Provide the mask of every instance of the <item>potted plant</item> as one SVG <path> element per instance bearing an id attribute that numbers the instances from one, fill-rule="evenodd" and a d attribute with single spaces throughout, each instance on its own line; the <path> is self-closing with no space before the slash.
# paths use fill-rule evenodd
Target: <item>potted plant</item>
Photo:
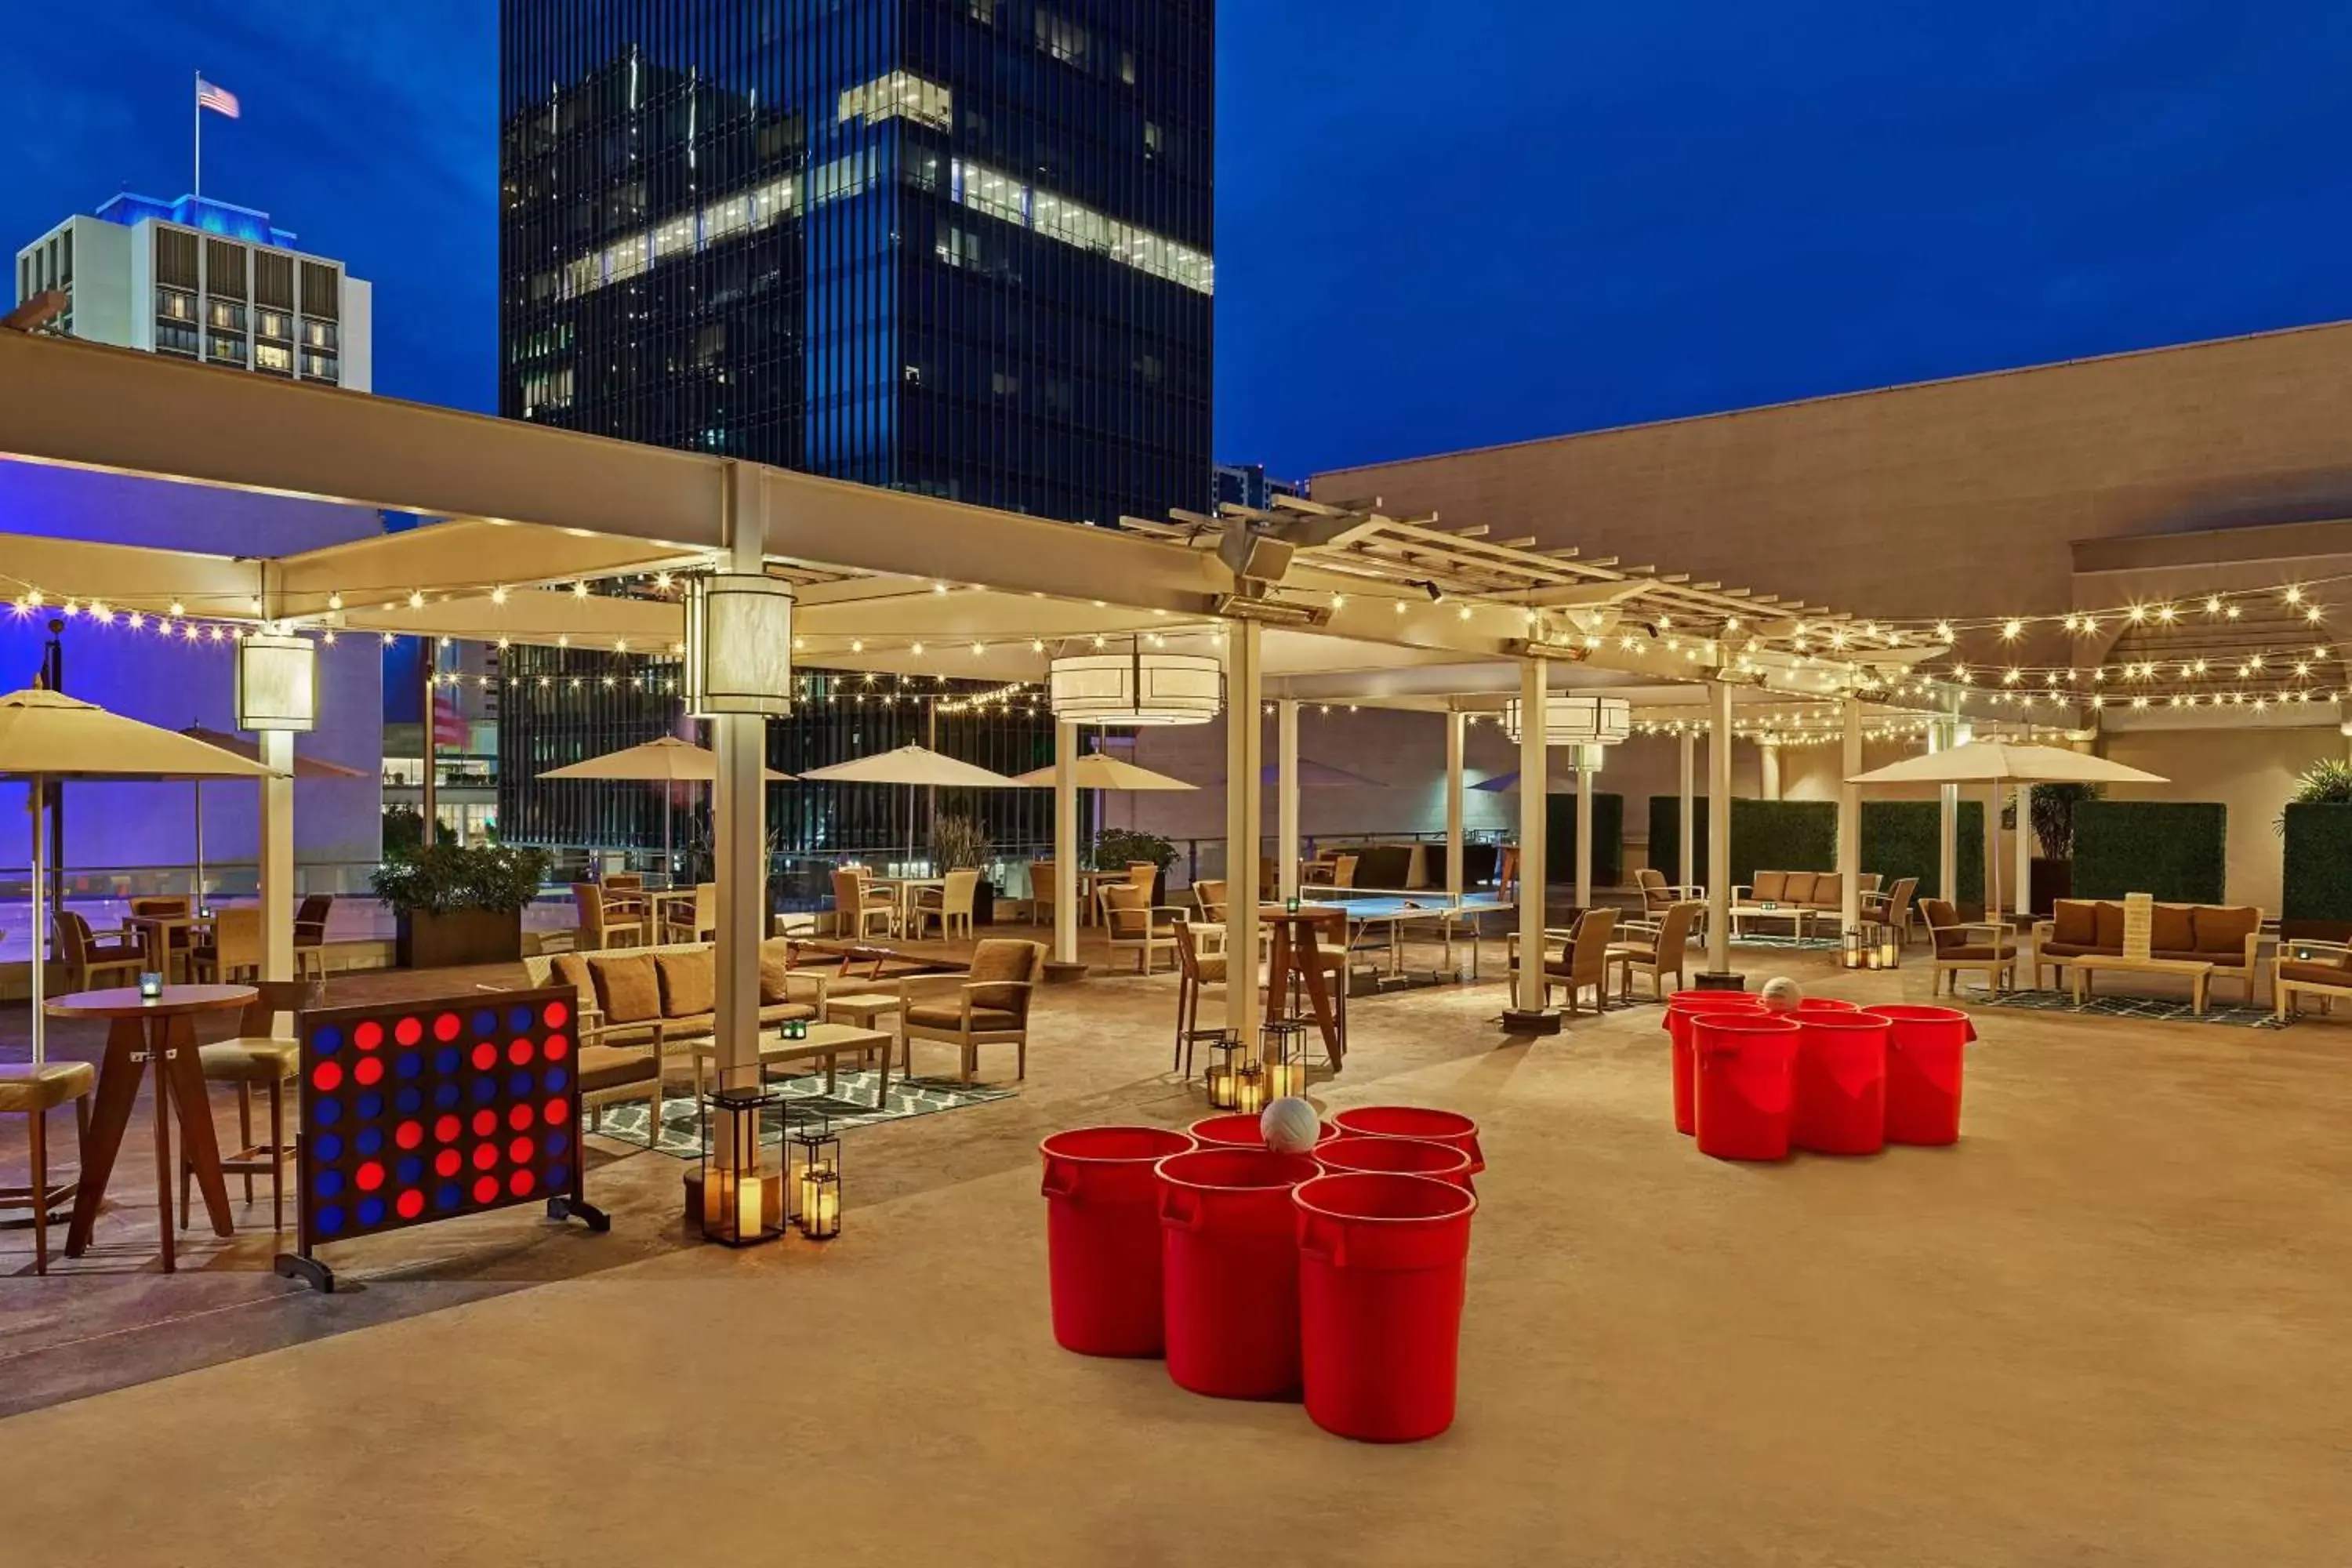
<path id="1" fill-rule="evenodd" d="M 1104 871 L 1123 871 L 1131 864 L 1148 861 L 1157 868 L 1151 900 L 1155 906 L 1167 903 L 1166 872 L 1176 858 L 1176 849 L 1171 841 L 1156 834 L 1132 829 L 1106 829 L 1097 835 L 1091 848 L 1090 864 L 1093 869 Z"/>
<path id="2" fill-rule="evenodd" d="M 2032 859 L 2028 907 L 2035 915 L 2049 915 L 2056 900 L 2071 897 L 2075 813 L 2079 805 L 2103 797 L 2102 786 L 2075 782 L 2032 785 L 2030 814 L 2032 828 L 2042 854 Z M 2007 812 L 2004 826 L 2014 826 L 2014 803 Z"/>
<path id="3" fill-rule="evenodd" d="M 2289 940 L 2352 941 L 2352 763 L 2323 760 L 2305 770 L 2274 825 L 2284 840 L 2281 935 Z"/>
<path id="4" fill-rule="evenodd" d="M 930 833 L 933 861 L 940 873 L 973 868 L 982 873 L 974 891 L 974 923 L 992 923 L 997 888 L 988 873 L 992 847 L 983 827 L 976 817 L 960 813 L 948 813 L 936 817 Z"/>
<path id="5" fill-rule="evenodd" d="M 371 875 L 372 888 L 396 916 L 396 963 L 404 969 L 520 961 L 521 954 L 521 912 L 536 898 L 551 861 L 548 851 L 487 843 L 467 846 L 440 842 L 388 859 Z"/>

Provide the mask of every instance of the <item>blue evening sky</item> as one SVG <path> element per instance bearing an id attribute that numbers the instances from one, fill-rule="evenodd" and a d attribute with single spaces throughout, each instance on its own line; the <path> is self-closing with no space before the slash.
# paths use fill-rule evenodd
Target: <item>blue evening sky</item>
<path id="1" fill-rule="evenodd" d="M 2352 316 L 2352 8 L 2336 0 L 1229 0 L 1222 6 L 1217 422 L 1220 454 L 1286 472 Z M 378 285 L 378 390 L 478 409 L 491 405 L 495 334 L 494 0 L 321 6 L 310 0 L 115 0 L 75 13 L 72 48 L 16 55 L 0 104 L 0 241 L 13 247 L 122 186 L 170 197 L 188 184 L 190 75 L 196 67 L 243 97 L 245 120 L 207 124 L 207 190 L 261 209 Z"/>

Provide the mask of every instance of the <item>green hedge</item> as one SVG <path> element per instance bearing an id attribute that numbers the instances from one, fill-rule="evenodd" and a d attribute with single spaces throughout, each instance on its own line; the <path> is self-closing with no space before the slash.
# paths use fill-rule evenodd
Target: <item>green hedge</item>
<path id="1" fill-rule="evenodd" d="M 2352 803 L 2297 803 L 2284 806 L 2282 920 L 2291 934 L 2328 939 L 2336 928 L 2352 922 Z M 2309 929 L 2317 922 L 2329 930 Z"/>
<path id="2" fill-rule="evenodd" d="M 1595 791 L 1592 799 L 1592 837 L 1595 861 L 1591 881 L 1595 889 L 1620 886 L 1623 880 L 1623 795 Z M 1556 888 L 1572 888 L 1576 871 L 1575 795 L 1554 794 L 1547 795 L 1547 882 Z"/>
<path id="3" fill-rule="evenodd" d="M 1916 899 L 1945 896 L 1940 887 L 1940 802 L 1931 801 L 1864 801 L 1862 807 L 1862 869 L 1880 874 L 1883 889 L 1906 876 L 1918 878 Z M 1982 903 L 1984 848 L 1982 802 L 1962 799 L 1958 807 L 1956 849 L 1959 902 Z"/>
<path id="4" fill-rule="evenodd" d="M 2159 901 L 2220 903 L 2225 899 L 2226 808 L 2220 803 L 2085 801 L 2076 807 L 2072 891 L 2074 898 L 2115 900 L 2133 892 L 2147 892 Z"/>
<path id="5" fill-rule="evenodd" d="M 1835 869 L 1835 803 L 1769 801 L 1734 801 L 1733 882 L 1752 882 L 1755 869 Z M 1884 887 L 1906 875 L 1920 878 L 1918 897 L 1938 896 L 1940 802 L 1864 802 L 1862 860 L 1864 870 L 1880 872 Z M 1702 796 L 1694 802 L 1694 830 L 1699 867 L 1687 879 L 1680 869 L 1679 796 L 1654 795 L 1649 799 L 1649 864 L 1662 872 L 1669 882 L 1704 881 L 1707 843 L 1707 800 Z M 1983 875 L 1983 803 L 1963 800 L 1958 813 L 1958 878 L 1964 900 L 1981 901 Z"/>

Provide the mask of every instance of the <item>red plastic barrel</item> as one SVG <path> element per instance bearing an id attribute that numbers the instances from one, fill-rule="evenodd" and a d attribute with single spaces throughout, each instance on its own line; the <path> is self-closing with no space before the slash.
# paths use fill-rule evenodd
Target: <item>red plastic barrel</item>
<path id="1" fill-rule="evenodd" d="M 1164 1310 L 1168 1370 L 1173 1382 L 1192 1392 L 1218 1397 L 1269 1400 L 1296 1394 L 1301 1381 L 1297 1236 L 1290 1189 L 1321 1173 L 1312 1158 L 1258 1150 L 1212 1148 L 1170 1156 L 1157 1165 L 1163 1248 Z"/>
<path id="2" fill-rule="evenodd" d="M 1340 1136 L 1318 1146 L 1312 1156 L 1328 1172 L 1404 1173 L 1424 1175 L 1474 1191 L 1470 1156 L 1458 1147 L 1416 1139 L 1356 1136 Z"/>
<path id="3" fill-rule="evenodd" d="M 1153 1165 L 1160 1160 L 1194 1147 L 1188 1134 L 1159 1127 L 1104 1126 L 1066 1131 L 1043 1140 L 1043 1193 L 1046 1198 L 1053 1327 L 1056 1342 L 1074 1352 L 1103 1356 L 1155 1356 L 1162 1352 L 1161 1248 Z"/>
<path id="4" fill-rule="evenodd" d="M 1696 1142 L 1701 1152 L 1719 1159 L 1779 1160 L 1789 1153 L 1793 1102 L 1794 1065 L 1801 1026 L 1791 1018 L 1709 1013 L 1695 1019 Z"/>
<path id="5" fill-rule="evenodd" d="M 1795 1100 L 1791 1136 L 1796 1147 L 1821 1153 L 1852 1155 L 1875 1153 L 1883 1148 L 1885 1135 L 1885 1097 L 1888 1026 L 1875 1012 L 1819 1010 L 1797 1014 L 1800 1026 L 1794 1083 Z"/>
<path id="6" fill-rule="evenodd" d="M 1671 1036 L 1675 1123 L 1678 1132 L 1689 1135 L 1694 1130 L 1692 1043 L 1689 1020 L 1697 1013 L 1727 1011 L 1753 1013 L 1762 1010 L 1761 999 L 1756 994 L 1739 991 L 1683 990 L 1670 995 L 1661 1025 Z"/>
<path id="7" fill-rule="evenodd" d="M 1305 1404 L 1316 1425 L 1343 1436 L 1371 1442 L 1409 1442 L 1437 1436 L 1452 1424 L 1455 1411 L 1460 1319 L 1465 1296 L 1466 1258 L 1476 1197 L 1459 1187 L 1415 1174 L 1346 1173 L 1320 1176 L 1296 1188 Z"/>
<path id="8" fill-rule="evenodd" d="M 1224 1114 L 1202 1120 L 1192 1124 L 1188 1131 L 1200 1146 L 1263 1149 L 1265 1145 L 1260 1118 L 1255 1114 Z M 1328 1122 L 1322 1122 L 1318 1136 L 1318 1144 L 1339 1136 L 1339 1130 Z"/>
<path id="9" fill-rule="evenodd" d="M 1890 1005 L 1869 1009 L 1889 1022 L 1885 1135 L 1889 1142 L 1930 1145 L 1951 1144 L 1958 1139 L 1964 1050 L 1977 1037 L 1969 1016 L 1953 1008 L 1918 1005 Z"/>
<path id="10" fill-rule="evenodd" d="M 1805 996 L 1800 999 L 1792 1011 L 1799 1016 L 1810 1013 L 1850 1013 L 1861 1010 L 1860 1005 L 1851 1001 L 1832 997 Z"/>
<path id="11" fill-rule="evenodd" d="M 1481 1173 L 1486 1167 L 1478 1142 L 1476 1123 L 1470 1118 L 1454 1111 L 1422 1107 L 1379 1106 L 1360 1107 L 1341 1111 L 1333 1118 L 1339 1131 L 1346 1135 L 1412 1139 L 1444 1143 L 1461 1149 L 1471 1157 L 1471 1175 Z"/>

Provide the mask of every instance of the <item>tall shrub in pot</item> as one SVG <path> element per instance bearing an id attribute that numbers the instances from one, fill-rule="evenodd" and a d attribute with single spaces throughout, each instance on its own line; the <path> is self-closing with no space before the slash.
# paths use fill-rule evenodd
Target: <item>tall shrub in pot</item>
<path id="1" fill-rule="evenodd" d="M 2291 940 L 2352 941 L 2352 763 L 2322 761 L 2305 771 L 2274 826 L 2283 837 L 2282 935 Z"/>
<path id="2" fill-rule="evenodd" d="M 440 842 L 387 860 L 370 876 L 373 890 L 396 916 L 396 963 L 405 969 L 520 961 L 521 954 L 521 913 L 536 898 L 552 860 L 547 850 L 486 844 L 466 846 Z"/>

